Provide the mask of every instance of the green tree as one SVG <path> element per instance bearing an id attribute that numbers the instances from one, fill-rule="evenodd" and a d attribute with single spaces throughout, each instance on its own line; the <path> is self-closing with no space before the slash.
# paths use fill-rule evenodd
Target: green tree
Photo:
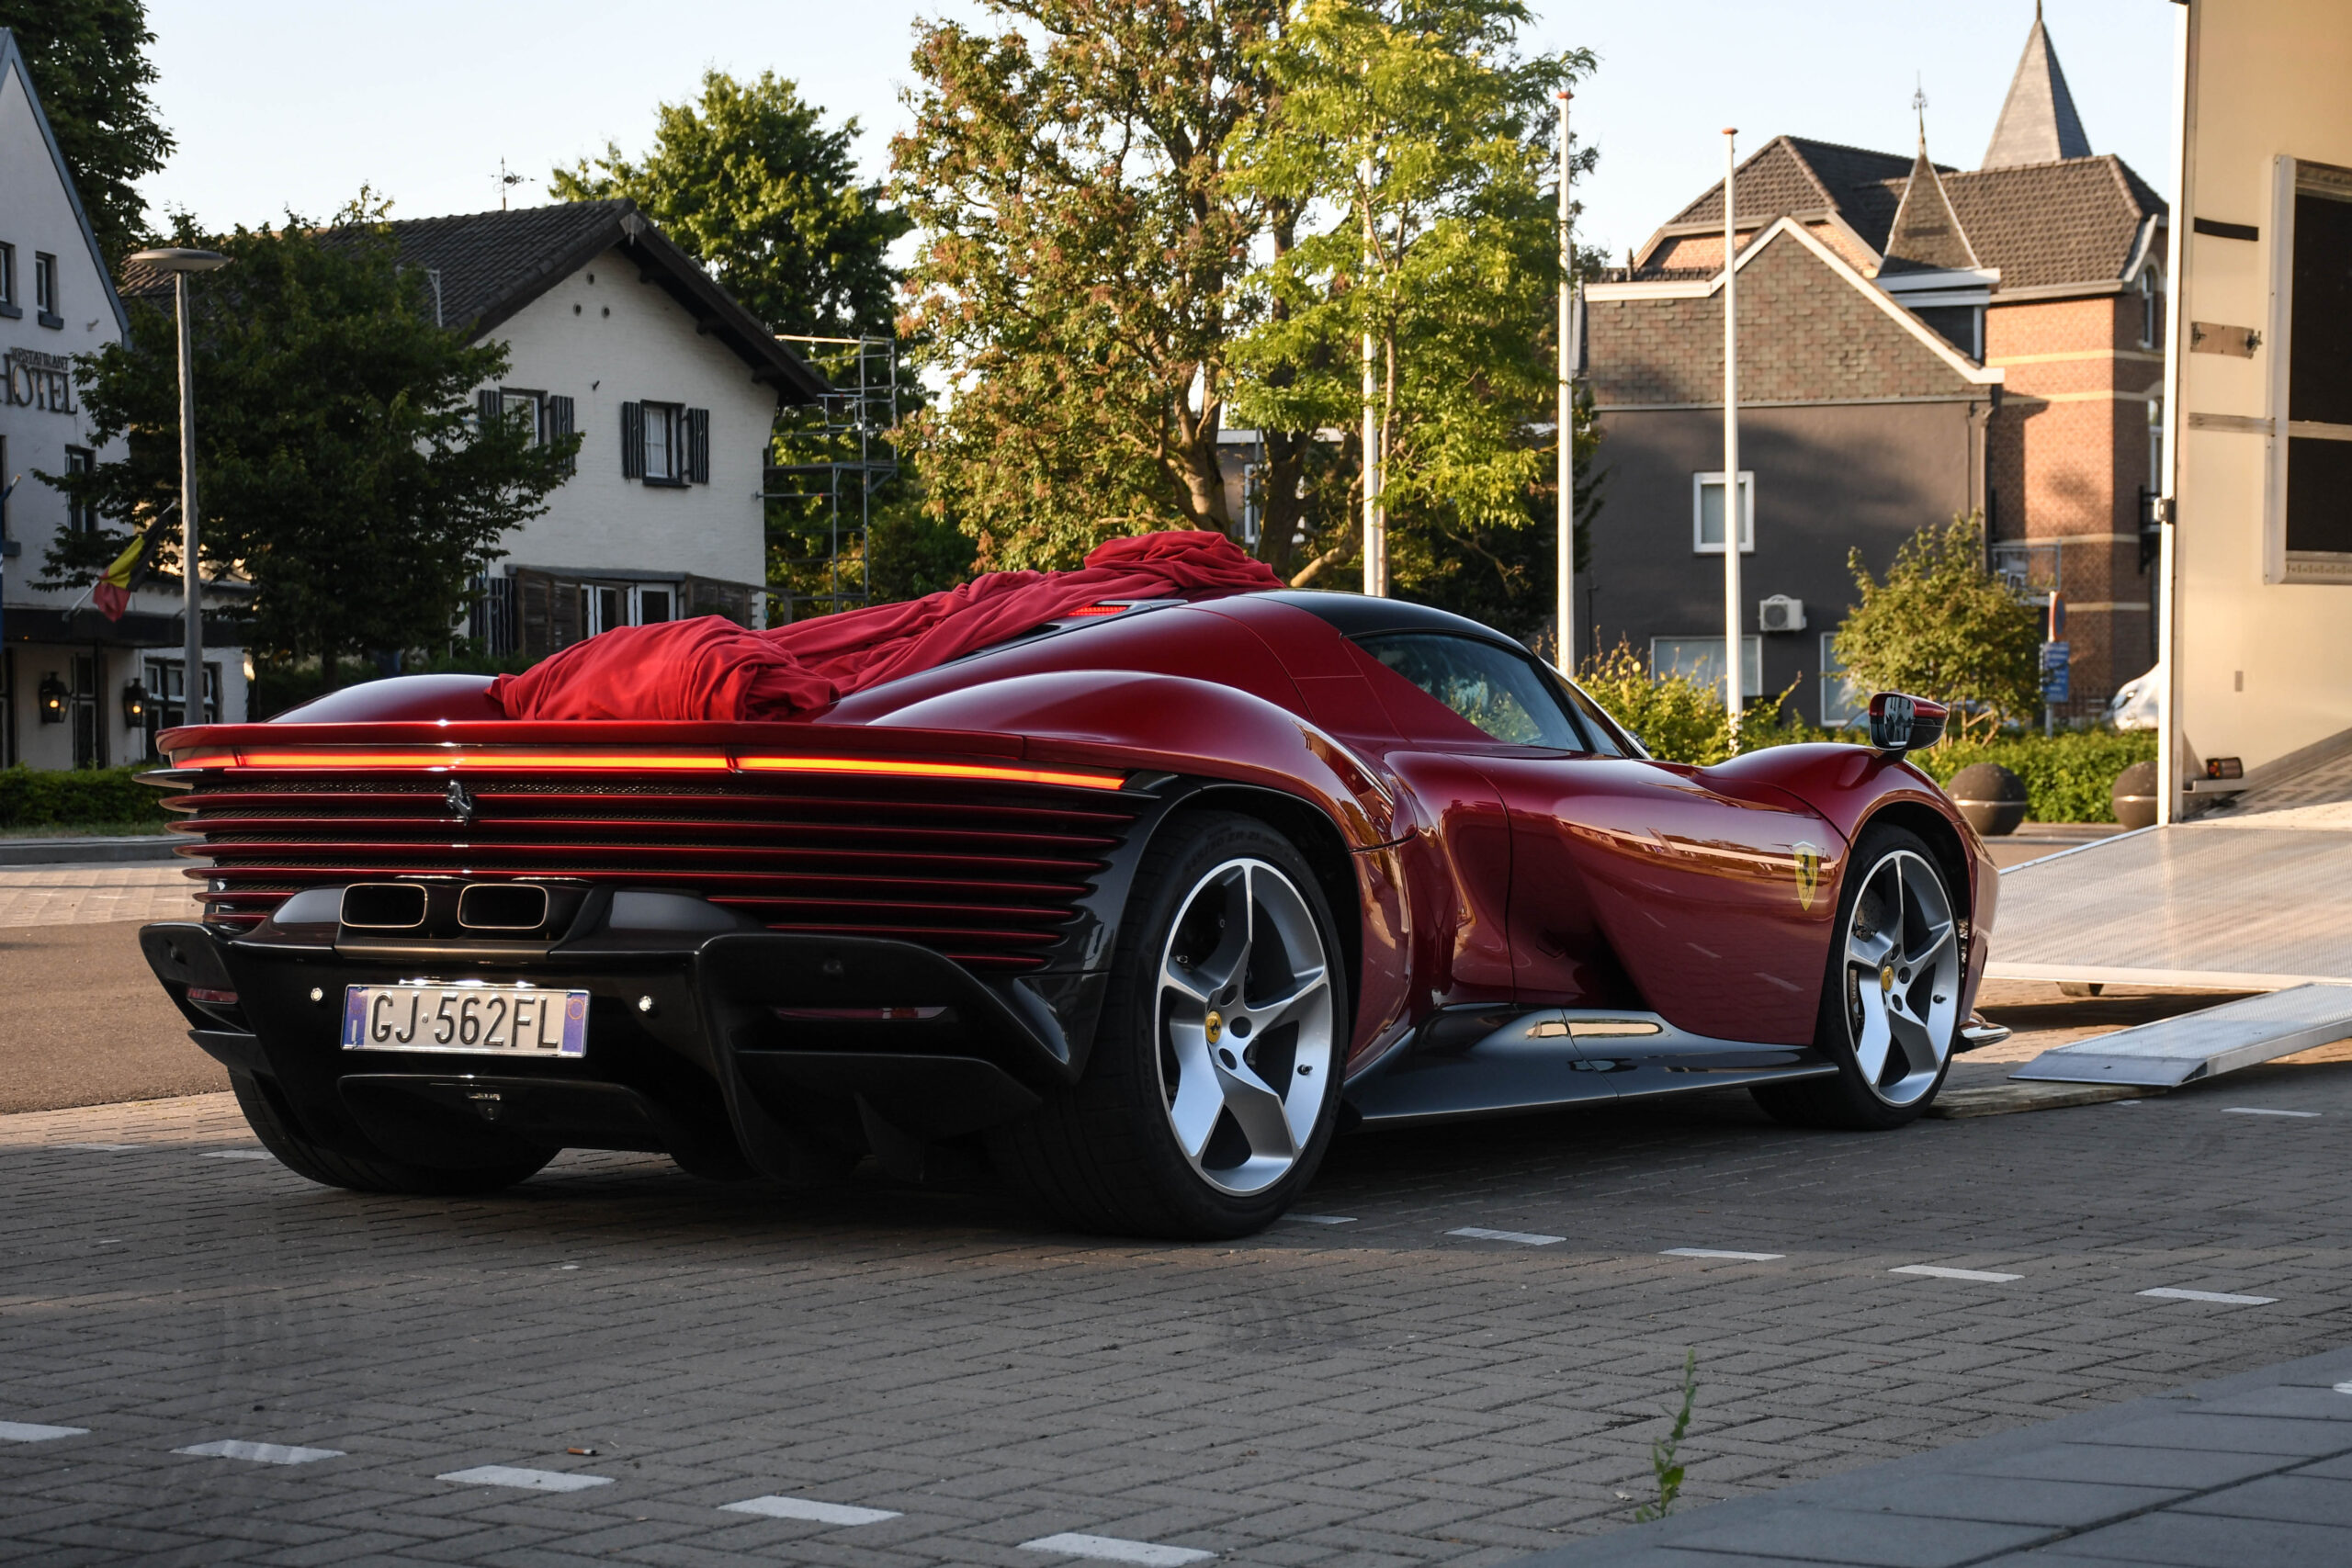
<path id="1" fill-rule="evenodd" d="M 1217 446 L 1235 383 L 1232 346 L 1267 303 L 1243 284 L 1252 247 L 1284 250 L 1296 213 L 1287 202 L 1240 190 L 1227 177 L 1228 149 L 1238 131 L 1275 107 L 1262 48 L 1282 22 L 1286 0 L 983 0 L 1000 32 L 942 20 L 918 28 L 912 129 L 893 142 L 895 187 L 922 231 L 906 319 L 950 391 L 916 431 L 934 507 L 977 538 L 982 563 L 998 568 L 1069 566 L 1103 536 L 1176 525 L 1237 531 Z M 1285 571 L 1313 442 L 1295 425 L 1267 429 L 1262 556 Z"/>
<path id="2" fill-rule="evenodd" d="M 705 73 L 700 101 L 659 106 L 653 148 L 635 162 L 611 143 L 603 157 L 553 172 L 551 192 L 566 201 L 629 197 L 752 313 L 780 332 L 821 335 L 888 334 L 893 278 L 885 253 L 908 227 L 904 215 L 884 205 L 878 184 L 858 180 L 852 148 L 859 128 L 854 118 L 829 129 L 820 107 L 804 102 L 795 83 L 766 73 L 749 84 L 714 70 Z"/>
<path id="3" fill-rule="evenodd" d="M 1363 348 L 1370 348 L 1394 585 L 1427 596 L 1510 601 L 1529 588 L 1527 537 L 1552 511 L 1555 293 L 1559 280 L 1553 96 L 1593 63 L 1589 51 L 1522 56 L 1517 41 L 1531 15 L 1518 0 L 1300 0 L 1282 30 L 1260 48 L 1277 110 L 1239 129 L 1233 150 L 1237 186 L 1305 215 L 1295 245 L 1261 265 L 1250 281 L 1282 309 L 1266 310 L 1241 344 L 1237 419 L 1284 428 L 1359 430 L 1365 410 Z M 1317 559 L 1335 562 L 1353 543 L 1343 532 Z"/>
<path id="4" fill-rule="evenodd" d="M 324 229 L 290 216 L 284 229 L 205 236 L 182 219 L 175 242 L 221 250 L 230 266 L 191 280 L 201 547 L 209 573 L 234 572 L 252 584 L 249 635 L 257 651 L 282 660 L 316 657 L 330 668 L 342 655 L 446 645 L 474 577 L 499 555 L 498 536 L 538 513 L 577 454 L 578 435 L 543 446 L 514 424 L 477 420 L 474 390 L 504 374 L 506 350 L 435 326 L 421 271 L 399 269 L 379 204 L 364 197 Z M 83 476 L 39 476 L 92 503 L 112 526 L 61 536 L 48 555 L 47 585 L 84 584 L 179 494 L 176 336 L 168 304 L 134 299 L 131 340 L 83 360 L 77 373 L 96 443 L 127 437 L 126 455 Z M 177 529 L 159 529 L 157 567 L 178 570 Z"/>
<path id="5" fill-rule="evenodd" d="M 1921 529 L 1903 544 L 1883 581 L 1872 578 L 1858 548 L 1849 553 L 1860 602 L 1836 635 L 1835 652 L 1851 679 L 1865 689 L 1904 691 L 1967 707 L 1960 728 L 1988 737 L 2006 720 L 2030 717 L 2039 706 L 2038 654 L 2041 637 L 2038 612 L 1986 569 L 1983 515 L 1973 512 Z"/>
<path id="6" fill-rule="evenodd" d="M 698 101 L 660 107 L 653 148 L 637 162 L 609 145 L 603 158 L 554 172 L 552 192 L 568 200 L 628 197 L 752 311 L 781 332 L 823 337 L 889 337 L 897 277 L 887 252 L 908 229 L 906 215 L 886 204 L 878 183 L 859 179 L 853 152 L 859 124 L 853 118 L 830 127 L 791 82 L 765 73 L 750 84 L 710 71 Z M 871 537 L 858 538 L 863 477 L 846 477 L 839 513 L 831 501 L 834 479 L 808 466 L 876 456 L 842 427 L 851 411 L 837 402 L 823 408 L 786 408 L 775 423 L 771 460 L 798 477 L 785 488 L 808 492 L 768 501 L 768 585 L 803 609 L 832 604 L 831 594 L 865 591 L 876 600 L 908 597 L 954 583 L 968 573 L 971 547 L 950 525 L 927 513 L 920 500 L 920 477 L 910 466 L 877 484 L 871 510 Z M 861 350 L 846 344 L 802 345 L 837 388 L 856 385 Z M 922 406 L 922 389 L 903 355 L 897 388 L 902 416 Z"/>
<path id="7" fill-rule="evenodd" d="M 138 180 L 161 169 L 175 142 L 157 119 L 148 90 L 157 74 L 145 51 L 155 40 L 148 27 L 143 0 L 0 0 L 0 26 L 12 31 L 23 53 L 43 107 L 109 268 L 138 245 L 147 231 L 144 202 L 135 188 Z"/>

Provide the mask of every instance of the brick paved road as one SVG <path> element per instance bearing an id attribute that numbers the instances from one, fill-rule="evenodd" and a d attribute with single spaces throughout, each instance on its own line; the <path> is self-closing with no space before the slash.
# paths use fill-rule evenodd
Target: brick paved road
<path id="1" fill-rule="evenodd" d="M 1925 1125 L 1891 1137 L 1792 1134 L 1762 1122 L 1739 1098 L 1638 1114 L 1581 1114 L 1344 1141 L 1302 1209 L 1352 1224 L 1294 1223 L 1235 1247 L 1137 1245 L 1040 1233 L 984 1191 L 912 1192 L 866 1181 L 815 1201 L 694 1181 L 652 1157 L 572 1155 L 509 1196 L 464 1203 L 364 1198 L 313 1188 L 250 1152 L 252 1142 L 219 1097 L 0 1118 L 0 1423 L 88 1429 L 37 1442 L 0 1440 L 0 1557 L 42 1561 L 697 1564 L 732 1557 L 840 1565 L 1075 1562 L 1020 1544 L 1067 1532 L 1192 1548 L 1245 1563 L 1489 1563 L 1623 1523 L 1648 1483 L 1647 1450 L 1688 1346 L 1700 1359 L 1690 1496 L 1754 1492 L 2346 1342 L 2352 1322 L 2341 1125 L 2352 1116 L 2352 1064 L 2263 1068 L 2157 1100 Z M 611 1479 L 588 1490 L 533 1493 L 435 1479 L 486 1464 Z M 720 1510 L 767 1495 L 898 1514 L 854 1526 Z M 221 1439 L 340 1450 L 301 1465 L 173 1453 Z M 2278 1298 L 2260 1307 L 2139 1296 L 2165 1286 Z M 1916 1263 L 2020 1274 L 2000 1283 L 1889 1273 Z M 1659 1257 L 1678 1245 L 1785 1255 L 1765 1263 Z M 1464 1225 L 1566 1238 L 1544 1247 L 1448 1236 Z M 2233 1114 L 2229 1106 L 2321 1111 L 2316 1118 Z"/>

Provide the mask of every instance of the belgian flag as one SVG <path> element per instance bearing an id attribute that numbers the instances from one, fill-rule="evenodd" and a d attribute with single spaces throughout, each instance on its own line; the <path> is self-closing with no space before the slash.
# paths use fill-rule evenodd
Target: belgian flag
<path id="1" fill-rule="evenodd" d="M 92 598 L 97 607 L 111 621 L 119 621 L 127 610 L 130 593 L 149 576 L 152 542 L 173 508 L 168 507 L 119 554 L 94 585 Z"/>

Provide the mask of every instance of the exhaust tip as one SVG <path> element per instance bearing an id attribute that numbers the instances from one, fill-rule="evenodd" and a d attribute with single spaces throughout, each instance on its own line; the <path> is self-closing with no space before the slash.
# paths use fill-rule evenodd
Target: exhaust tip
<path id="1" fill-rule="evenodd" d="M 419 885 L 396 883 L 364 883 L 352 885 L 345 889 L 340 908 L 340 919 L 345 926 L 363 930 L 411 930 L 424 925 L 426 913 L 426 889 Z"/>
<path id="2" fill-rule="evenodd" d="M 470 884 L 460 892 L 457 915 L 460 926 L 476 931 L 535 931 L 547 924 L 550 904 L 547 888 L 533 884 Z"/>

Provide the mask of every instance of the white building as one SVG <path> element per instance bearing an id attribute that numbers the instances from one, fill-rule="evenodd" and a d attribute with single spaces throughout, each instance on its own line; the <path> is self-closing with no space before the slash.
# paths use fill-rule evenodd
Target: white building
<path id="1" fill-rule="evenodd" d="M 96 443 L 72 376 L 73 360 L 125 340 L 127 321 L 15 39 L 0 28 L 0 490 L 13 485 L 0 513 L 0 763 L 55 767 L 134 762 L 151 754 L 155 729 L 179 721 L 183 635 L 176 580 L 163 580 L 134 593 L 122 617 L 111 621 L 89 604 L 86 590 L 44 591 L 35 586 L 48 548 L 62 531 L 98 526 L 39 475 L 68 473 L 119 454 Z M 218 628 L 207 637 L 205 716 L 243 717 L 246 673 L 243 651 Z"/>
<path id="2" fill-rule="evenodd" d="M 502 384 L 479 393 L 484 410 L 530 421 L 544 437 L 576 430 L 583 436 L 574 475 L 549 497 L 548 512 L 506 536 L 471 630 L 495 652 L 538 658 L 607 627 L 717 613 L 752 626 L 765 622 L 764 462 L 778 403 L 814 402 L 826 388 L 822 378 L 741 306 L 626 199 L 394 222 L 401 265 L 425 271 L 440 322 L 507 345 L 511 366 Z"/>

